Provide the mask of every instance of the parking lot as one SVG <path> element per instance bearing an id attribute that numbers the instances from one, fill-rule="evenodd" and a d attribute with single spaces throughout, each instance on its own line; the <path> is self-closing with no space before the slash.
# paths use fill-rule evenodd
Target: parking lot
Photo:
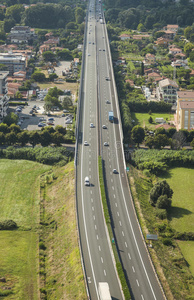
<path id="1" fill-rule="evenodd" d="M 41 127 L 38 126 L 39 123 L 43 123 L 47 125 L 49 125 L 49 119 L 52 118 L 55 120 L 50 120 L 50 124 L 54 124 L 51 126 L 55 127 L 56 125 L 60 125 L 64 127 L 69 126 L 71 126 L 71 124 L 66 124 L 68 117 L 66 116 L 70 114 L 68 113 L 63 113 L 63 111 L 58 111 L 50 112 L 49 116 L 44 113 L 44 107 L 43 109 L 44 102 L 39 100 L 35 100 L 37 101 L 30 101 L 28 102 L 28 106 L 24 106 L 24 107 L 21 112 L 17 112 L 20 119 L 21 125 L 19 126 L 23 129 L 32 130 L 41 130 Z M 8 112 L 15 112 L 16 108 L 17 107 L 10 107 Z M 44 117 L 44 120 L 40 119 Z M 33 110 L 33 114 L 32 115 L 32 110 Z"/>

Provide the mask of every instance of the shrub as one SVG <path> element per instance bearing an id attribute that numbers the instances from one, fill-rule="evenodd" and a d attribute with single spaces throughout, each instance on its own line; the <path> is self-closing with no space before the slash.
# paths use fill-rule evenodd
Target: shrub
<path id="1" fill-rule="evenodd" d="M 163 238 L 162 242 L 163 242 L 164 245 L 168 246 L 172 246 L 173 244 L 172 239 L 170 238 Z"/>
<path id="2" fill-rule="evenodd" d="M 173 190 L 171 189 L 169 185 L 166 181 L 167 180 L 165 180 L 157 182 L 151 190 L 150 193 L 150 201 L 151 205 L 156 206 L 157 201 L 160 196 L 165 195 L 168 197 L 166 198 L 171 198 L 173 194 Z M 162 207 L 157 207 L 160 208 L 164 208 Z"/>
<path id="3" fill-rule="evenodd" d="M 167 213 L 165 209 L 158 209 L 160 208 L 156 209 L 156 215 L 159 219 L 164 220 L 167 218 Z"/>
<path id="4" fill-rule="evenodd" d="M 166 194 L 165 195 L 161 195 L 158 199 L 156 205 L 157 208 L 162 209 L 166 209 L 170 207 L 171 206 L 171 202 L 172 202 L 170 198 L 168 198 Z"/>
<path id="5" fill-rule="evenodd" d="M 44 250 L 46 250 L 46 246 L 45 246 L 44 242 L 40 241 L 42 242 L 39 242 L 39 249 Z"/>
<path id="6" fill-rule="evenodd" d="M 16 222 L 15 222 L 12 220 L 7 220 L 0 222 L 0 230 L 13 230 L 18 228 Z"/>

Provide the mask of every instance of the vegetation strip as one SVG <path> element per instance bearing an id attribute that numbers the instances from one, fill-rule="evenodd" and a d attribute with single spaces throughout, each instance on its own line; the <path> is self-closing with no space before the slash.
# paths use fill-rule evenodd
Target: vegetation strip
<path id="1" fill-rule="evenodd" d="M 114 237 L 111 225 L 111 223 L 108 206 L 107 202 L 105 189 L 104 182 L 103 172 L 102 159 L 100 155 L 98 159 L 99 178 L 101 194 L 101 196 L 103 207 L 105 219 L 109 234 L 109 238 L 110 238 L 114 255 L 115 260 L 116 262 L 116 266 L 118 274 L 122 287 L 123 292 L 126 300 L 130 300 L 131 298 L 130 293 L 125 277 L 123 270 L 122 265 L 120 261 L 115 242 L 112 240 L 114 240 L 113 236 Z"/>

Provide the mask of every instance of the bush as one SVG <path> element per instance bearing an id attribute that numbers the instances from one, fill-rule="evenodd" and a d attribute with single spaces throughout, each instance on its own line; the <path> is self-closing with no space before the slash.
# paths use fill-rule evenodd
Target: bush
<path id="1" fill-rule="evenodd" d="M 167 200 L 166 202 L 166 198 L 171 198 L 173 194 L 173 190 L 170 187 L 166 180 L 161 181 L 157 182 L 151 190 L 150 193 L 150 201 L 151 205 L 156 206 L 159 198 L 160 198 L 160 200 L 160 204 L 158 204 L 158 208 L 165 208 L 162 206 L 170 203 Z M 165 198 L 161 198 L 159 197 L 164 195 L 166 196 Z"/>
<path id="2" fill-rule="evenodd" d="M 173 244 L 172 239 L 170 238 L 163 238 L 162 242 L 163 242 L 164 245 L 168 246 L 172 246 Z"/>
<path id="3" fill-rule="evenodd" d="M 160 208 L 156 209 L 156 215 L 159 219 L 163 220 L 167 219 L 167 213 L 165 209 L 158 209 Z"/>
<path id="4" fill-rule="evenodd" d="M 0 223 L 0 230 L 13 230 L 18 228 L 17 223 L 12 220 L 6 220 L 1 222 Z"/>
<path id="5" fill-rule="evenodd" d="M 39 249 L 44 250 L 46 250 L 46 246 L 45 246 L 44 242 L 40 241 L 42 242 L 39 242 Z"/>
<path id="6" fill-rule="evenodd" d="M 167 195 L 161 195 L 158 199 L 156 205 L 157 208 L 162 209 L 166 209 L 170 207 L 171 206 L 171 202 L 172 202 L 170 198 L 167 197 Z"/>

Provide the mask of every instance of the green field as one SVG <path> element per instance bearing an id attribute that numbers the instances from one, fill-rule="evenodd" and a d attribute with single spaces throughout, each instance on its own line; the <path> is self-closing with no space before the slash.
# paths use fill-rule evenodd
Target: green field
<path id="1" fill-rule="evenodd" d="M 194 200 L 194 169 L 184 168 L 174 168 L 169 171 L 168 177 L 165 177 L 170 186 L 174 192 L 172 199 L 172 207 L 169 216 L 171 222 L 171 226 L 175 229 L 180 232 L 194 232 L 194 203 L 193 198 Z"/>
<path id="2" fill-rule="evenodd" d="M 32 300 L 38 300 L 38 278 L 37 280 L 38 263 L 36 259 L 37 257 L 37 247 L 38 235 L 32 232 L 12 231 L 2 231 L 0 234 L 0 258 L 0 276 L 6 278 L 6 283 L 1 283 L 1 287 L 11 287 L 13 294 L 11 294 L 4 299 L 9 300 L 14 299 L 21 300 L 27 299 Z"/>
<path id="3" fill-rule="evenodd" d="M 131 116 L 132 114 L 132 119 L 135 120 L 135 125 L 140 125 L 140 126 L 149 128 L 150 130 L 154 130 L 157 123 L 155 123 L 155 117 L 156 118 L 162 118 L 168 122 L 169 121 L 173 121 L 174 119 L 174 115 L 169 113 L 153 113 L 150 115 L 147 113 L 133 113 L 132 111 Z M 150 117 L 151 116 L 154 122 L 154 123 L 150 124 L 148 121 L 148 120 Z"/>
<path id="4" fill-rule="evenodd" d="M 18 226 L 22 226 L 33 227 L 37 225 L 39 221 L 39 187 L 38 180 L 39 176 L 50 169 L 52 167 L 29 161 L 19 160 L 0 160 L 0 183 L 1 181 L 0 190 L 0 221 L 7 219 L 11 219 L 15 221 Z"/>
<path id="5" fill-rule="evenodd" d="M 193 256 L 194 250 L 194 241 L 179 241 L 178 244 L 184 257 L 189 265 L 189 268 L 193 276 L 194 276 L 194 260 Z M 194 293 L 194 286 L 193 288 L 193 295 Z"/>

